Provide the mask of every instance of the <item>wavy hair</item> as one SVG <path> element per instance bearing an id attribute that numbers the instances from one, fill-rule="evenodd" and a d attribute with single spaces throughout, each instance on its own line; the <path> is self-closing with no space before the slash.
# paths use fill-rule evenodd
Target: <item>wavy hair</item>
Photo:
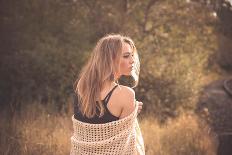
<path id="1" fill-rule="evenodd" d="M 119 72 L 120 58 L 122 54 L 122 49 L 123 43 L 129 44 L 133 51 L 135 60 L 134 63 L 134 69 L 132 72 L 132 76 L 135 82 L 133 88 L 138 84 L 139 71 L 140 65 L 138 56 L 136 48 L 133 41 L 128 37 L 117 34 L 109 34 L 100 39 L 97 43 L 86 65 L 82 69 L 76 82 L 76 86 L 75 91 L 78 96 L 78 102 L 81 113 L 85 116 L 89 118 L 93 117 L 97 114 L 97 110 L 100 111 L 100 116 L 104 115 L 105 110 L 102 101 L 101 103 L 100 93 L 105 83 L 110 81 L 111 82 L 115 81 L 117 83 L 119 81 L 115 79 L 114 74 Z"/>

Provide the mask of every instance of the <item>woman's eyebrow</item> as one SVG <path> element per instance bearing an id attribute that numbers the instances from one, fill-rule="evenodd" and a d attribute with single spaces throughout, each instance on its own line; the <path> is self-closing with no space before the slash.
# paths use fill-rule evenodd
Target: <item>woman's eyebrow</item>
<path id="1" fill-rule="evenodd" d="M 125 54 L 131 54 L 133 52 L 124 52 L 126 53 L 122 53 Z"/>

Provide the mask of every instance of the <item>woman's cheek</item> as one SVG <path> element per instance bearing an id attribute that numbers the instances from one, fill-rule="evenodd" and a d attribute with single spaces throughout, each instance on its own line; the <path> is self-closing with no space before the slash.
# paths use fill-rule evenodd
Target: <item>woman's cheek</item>
<path id="1" fill-rule="evenodd" d="M 127 65 L 126 66 L 126 61 L 124 59 L 121 63 L 121 69 L 124 70 L 125 70 L 125 69 Z"/>
<path id="2" fill-rule="evenodd" d="M 127 75 L 129 70 L 128 71 L 129 66 L 128 66 L 126 61 L 124 60 L 125 61 L 121 61 L 120 68 L 121 74 L 126 75 Z"/>

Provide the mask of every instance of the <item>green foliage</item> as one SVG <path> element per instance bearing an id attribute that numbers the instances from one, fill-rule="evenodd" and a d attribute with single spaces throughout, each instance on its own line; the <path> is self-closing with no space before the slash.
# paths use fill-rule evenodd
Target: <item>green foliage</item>
<path id="1" fill-rule="evenodd" d="M 217 42 L 214 29 L 216 20 L 210 16 L 210 12 L 198 5 L 195 5 L 180 1 L 176 2 L 168 1 L 162 1 L 153 7 L 147 22 L 149 25 L 149 31 L 139 46 L 142 63 L 141 85 L 137 92 L 144 93 L 140 96 L 146 99 L 145 105 L 150 104 L 148 109 L 162 117 L 167 116 L 175 116 L 179 109 L 193 109 L 195 106 L 199 91 L 204 84 L 204 77 L 209 73 L 208 60 L 213 53 L 217 50 Z"/>
<path id="2" fill-rule="evenodd" d="M 128 35 L 135 41 L 141 60 L 141 68 L 140 83 L 136 91 L 137 99 L 144 101 L 144 111 L 153 113 L 157 116 L 175 116 L 180 109 L 193 109 L 196 101 L 198 92 L 205 83 L 205 77 L 210 75 L 208 60 L 217 49 L 217 42 L 214 29 L 216 22 L 210 11 L 199 4 L 195 3 L 189 3 L 181 0 L 175 1 L 167 0 L 163 1 L 157 0 L 133 1 L 129 0 L 125 1 L 101 1 L 79 0 L 72 1 L 60 0 L 56 1 L 50 0 L 46 1 L 40 0 L 31 1 L 27 0 L 22 1 L 4 2 L 3 17 L 5 19 L 3 24 L 5 44 L 1 58 L 1 83 L 0 94 L 4 101 L 12 103 L 16 102 L 38 100 L 41 102 L 47 102 L 53 100 L 58 103 L 65 103 L 72 90 L 73 84 L 77 77 L 81 68 L 86 61 L 97 40 L 104 35 L 108 33 L 120 33 Z"/>

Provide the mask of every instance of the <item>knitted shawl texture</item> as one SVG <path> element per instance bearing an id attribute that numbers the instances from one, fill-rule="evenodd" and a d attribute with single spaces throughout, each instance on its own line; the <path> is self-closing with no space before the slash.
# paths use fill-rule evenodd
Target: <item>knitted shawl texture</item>
<path id="1" fill-rule="evenodd" d="M 73 127 L 74 131 L 71 140 L 71 148 L 70 155 L 145 155 L 144 143 L 138 121 L 137 117 L 138 107 L 137 103 L 135 110 L 128 116 L 122 119 L 121 119 L 107 123 L 101 124 L 94 124 L 86 123 L 76 120 L 72 115 Z"/>

